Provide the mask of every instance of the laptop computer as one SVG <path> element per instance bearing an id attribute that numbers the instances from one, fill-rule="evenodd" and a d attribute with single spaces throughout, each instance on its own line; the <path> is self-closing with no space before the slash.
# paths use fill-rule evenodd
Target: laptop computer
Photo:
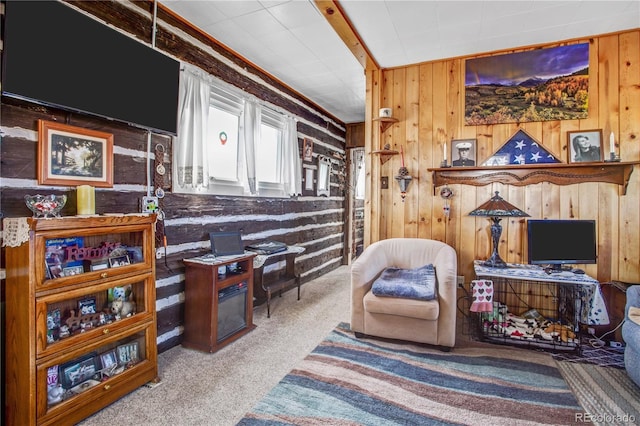
<path id="1" fill-rule="evenodd" d="M 241 255 L 245 253 L 241 235 L 239 231 L 231 231 L 227 232 L 211 232 L 210 237 L 212 254 L 216 256 L 224 256 Z"/>

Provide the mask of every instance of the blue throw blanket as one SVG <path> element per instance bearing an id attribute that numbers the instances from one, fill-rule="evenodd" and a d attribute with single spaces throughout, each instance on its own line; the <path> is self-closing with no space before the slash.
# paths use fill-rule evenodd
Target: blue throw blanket
<path id="1" fill-rule="evenodd" d="M 381 296 L 418 299 L 423 300 L 432 300 L 436 299 L 436 279 L 435 268 L 431 263 L 416 269 L 403 269 L 395 267 L 386 267 L 381 274 L 374 282 L 372 288 L 373 295 Z"/>

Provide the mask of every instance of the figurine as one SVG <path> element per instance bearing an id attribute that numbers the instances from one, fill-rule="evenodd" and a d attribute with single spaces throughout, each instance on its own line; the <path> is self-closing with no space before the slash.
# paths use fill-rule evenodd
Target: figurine
<path id="1" fill-rule="evenodd" d="M 135 313 L 135 302 L 131 301 L 124 300 L 121 298 L 117 298 L 112 301 L 111 306 L 111 312 L 120 318 L 124 317 L 128 317 Z"/>
<path id="2" fill-rule="evenodd" d="M 59 336 L 61 339 L 64 338 L 69 337 L 70 335 L 69 327 L 67 325 L 63 325 L 60 327 L 60 331 Z"/>
<path id="3" fill-rule="evenodd" d="M 60 402 L 64 393 L 64 390 L 60 384 L 53 386 L 48 389 L 48 396 L 47 400 L 50 405 Z"/>

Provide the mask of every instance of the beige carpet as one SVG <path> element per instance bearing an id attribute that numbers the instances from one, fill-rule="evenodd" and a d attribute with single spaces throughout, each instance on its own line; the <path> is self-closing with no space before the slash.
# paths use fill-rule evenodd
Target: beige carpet
<path id="1" fill-rule="evenodd" d="M 214 354 L 203 353 L 177 346 L 159 355 L 160 384 L 152 388 L 140 388 L 82 422 L 81 425 L 101 425 L 108 426 L 134 424 L 183 426 L 202 425 L 233 426 L 284 377 L 297 365 L 341 322 L 350 322 L 350 266 L 341 267 L 313 281 L 303 284 L 301 288 L 301 300 L 297 301 L 295 289 L 272 299 L 271 318 L 266 318 L 266 304 L 255 308 L 254 321 L 258 328 Z M 459 331 L 455 350 L 465 352 L 477 347 L 491 348 L 507 359 L 525 357 L 536 362 L 554 362 L 549 354 L 521 349 L 476 342 L 469 339 L 468 323 L 458 319 Z"/>
<path id="2" fill-rule="evenodd" d="M 266 304 L 257 307 L 254 312 L 254 322 L 258 327 L 237 341 L 213 354 L 203 353 L 177 346 L 159 355 L 160 384 L 153 388 L 140 388 L 84 421 L 80 425 L 101 425 L 108 426 L 133 424 L 142 425 L 214 425 L 218 426 L 235 425 L 256 403 L 341 322 L 349 322 L 349 267 L 343 266 L 319 278 L 301 286 L 301 300 L 297 301 L 295 290 L 283 294 L 282 298 L 274 297 L 271 303 L 271 318 L 266 318 Z"/>

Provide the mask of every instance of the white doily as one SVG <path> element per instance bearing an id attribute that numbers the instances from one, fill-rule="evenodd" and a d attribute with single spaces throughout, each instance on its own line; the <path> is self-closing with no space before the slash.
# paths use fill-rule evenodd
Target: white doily
<path id="1" fill-rule="evenodd" d="M 29 227 L 26 217 L 22 217 L 18 218 L 3 218 L 3 247 L 18 247 L 29 240 Z"/>

